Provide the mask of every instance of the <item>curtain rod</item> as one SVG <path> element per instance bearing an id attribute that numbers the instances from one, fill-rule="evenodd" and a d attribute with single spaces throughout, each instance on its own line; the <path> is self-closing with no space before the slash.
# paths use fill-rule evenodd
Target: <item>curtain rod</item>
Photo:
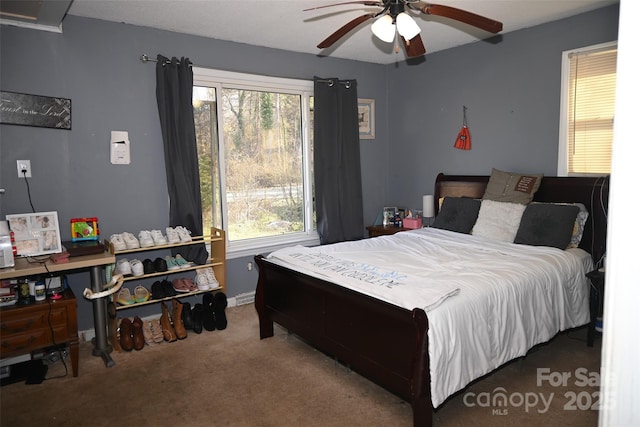
<path id="1" fill-rule="evenodd" d="M 142 54 L 139 59 L 140 59 L 140 61 L 144 63 L 151 62 L 156 62 L 157 64 L 158 60 L 156 59 L 151 58 L 146 54 Z M 171 63 L 170 59 L 164 62 L 167 64 Z M 190 66 L 193 66 L 193 64 L 190 64 Z M 177 62 L 180 63 L 180 61 Z"/>
<path id="2" fill-rule="evenodd" d="M 334 80 L 328 79 L 317 79 L 315 80 L 321 83 L 328 83 L 331 88 L 334 84 Z M 347 89 L 351 87 L 351 81 L 349 80 L 338 80 L 339 85 L 340 84 L 343 84 Z"/>

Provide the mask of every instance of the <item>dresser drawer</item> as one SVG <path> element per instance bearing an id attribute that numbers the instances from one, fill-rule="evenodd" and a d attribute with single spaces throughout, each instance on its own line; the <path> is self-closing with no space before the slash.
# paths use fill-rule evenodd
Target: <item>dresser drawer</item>
<path id="1" fill-rule="evenodd" d="M 36 310 L 11 311 L 3 312 L 2 315 L 0 329 L 2 335 L 20 333 L 31 330 L 33 328 L 47 328 L 50 326 L 66 325 L 67 321 L 67 311 L 66 307 L 52 307 L 50 311 L 48 306 L 44 306 Z"/>
<path id="2" fill-rule="evenodd" d="M 31 329 L 27 332 L 14 334 L 2 334 L 0 341 L 0 345 L 3 357 L 15 354 L 22 354 L 31 350 L 50 346 L 55 343 L 66 342 L 69 338 L 65 325 L 59 325 L 53 328 L 55 339 L 51 338 L 51 331 L 48 327 L 44 328 L 35 328 Z"/>

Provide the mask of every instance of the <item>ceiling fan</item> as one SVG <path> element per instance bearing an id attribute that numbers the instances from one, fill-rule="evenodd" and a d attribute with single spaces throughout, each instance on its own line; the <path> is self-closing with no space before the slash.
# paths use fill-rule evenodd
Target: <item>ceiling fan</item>
<path id="1" fill-rule="evenodd" d="M 352 1 L 304 9 L 306 11 L 348 4 L 359 4 L 380 7 L 380 11 L 362 15 L 352 20 L 337 30 L 316 46 L 321 49 L 328 48 L 351 31 L 363 23 L 371 19 L 378 18 L 371 26 L 372 32 L 381 40 L 388 43 L 397 42 L 396 31 L 400 36 L 408 58 L 414 58 L 424 55 L 426 51 L 420 35 L 420 28 L 413 19 L 405 10 L 415 11 L 428 15 L 440 16 L 461 22 L 495 34 L 503 30 L 503 23 L 467 11 L 452 7 L 428 3 L 417 0 L 392 0 L 370 1 Z M 396 43 L 396 53 L 398 48 Z"/>

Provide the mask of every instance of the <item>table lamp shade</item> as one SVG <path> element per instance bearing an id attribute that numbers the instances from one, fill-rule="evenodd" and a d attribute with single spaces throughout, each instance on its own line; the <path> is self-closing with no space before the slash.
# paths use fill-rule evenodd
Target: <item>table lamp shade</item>
<path id="1" fill-rule="evenodd" d="M 431 218 L 435 216 L 434 203 L 434 196 L 432 195 L 424 195 L 423 198 L 423 217 L 427 218 Z"/>

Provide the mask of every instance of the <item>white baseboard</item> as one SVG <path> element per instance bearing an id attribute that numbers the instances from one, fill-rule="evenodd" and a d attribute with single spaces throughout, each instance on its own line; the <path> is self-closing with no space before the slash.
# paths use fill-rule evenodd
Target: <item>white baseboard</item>
<path id="1" fill-rule="evenodd" d="M 253 304 L 255 300 L 255 291 L 254 291 L 236 295 L 235 297 L 227 298 L 228 307 L 234 307 L 247 304 Z M 95 329 L 86 329 L 88 330 L 79 331 L 79 336 L 80 342 L 87 342 L 92 340 L 95 336 Z M 151 320 L 160 317 L 157 315 L 151 315 L 146 317 L 140 318 L 144 321 Z"/>

